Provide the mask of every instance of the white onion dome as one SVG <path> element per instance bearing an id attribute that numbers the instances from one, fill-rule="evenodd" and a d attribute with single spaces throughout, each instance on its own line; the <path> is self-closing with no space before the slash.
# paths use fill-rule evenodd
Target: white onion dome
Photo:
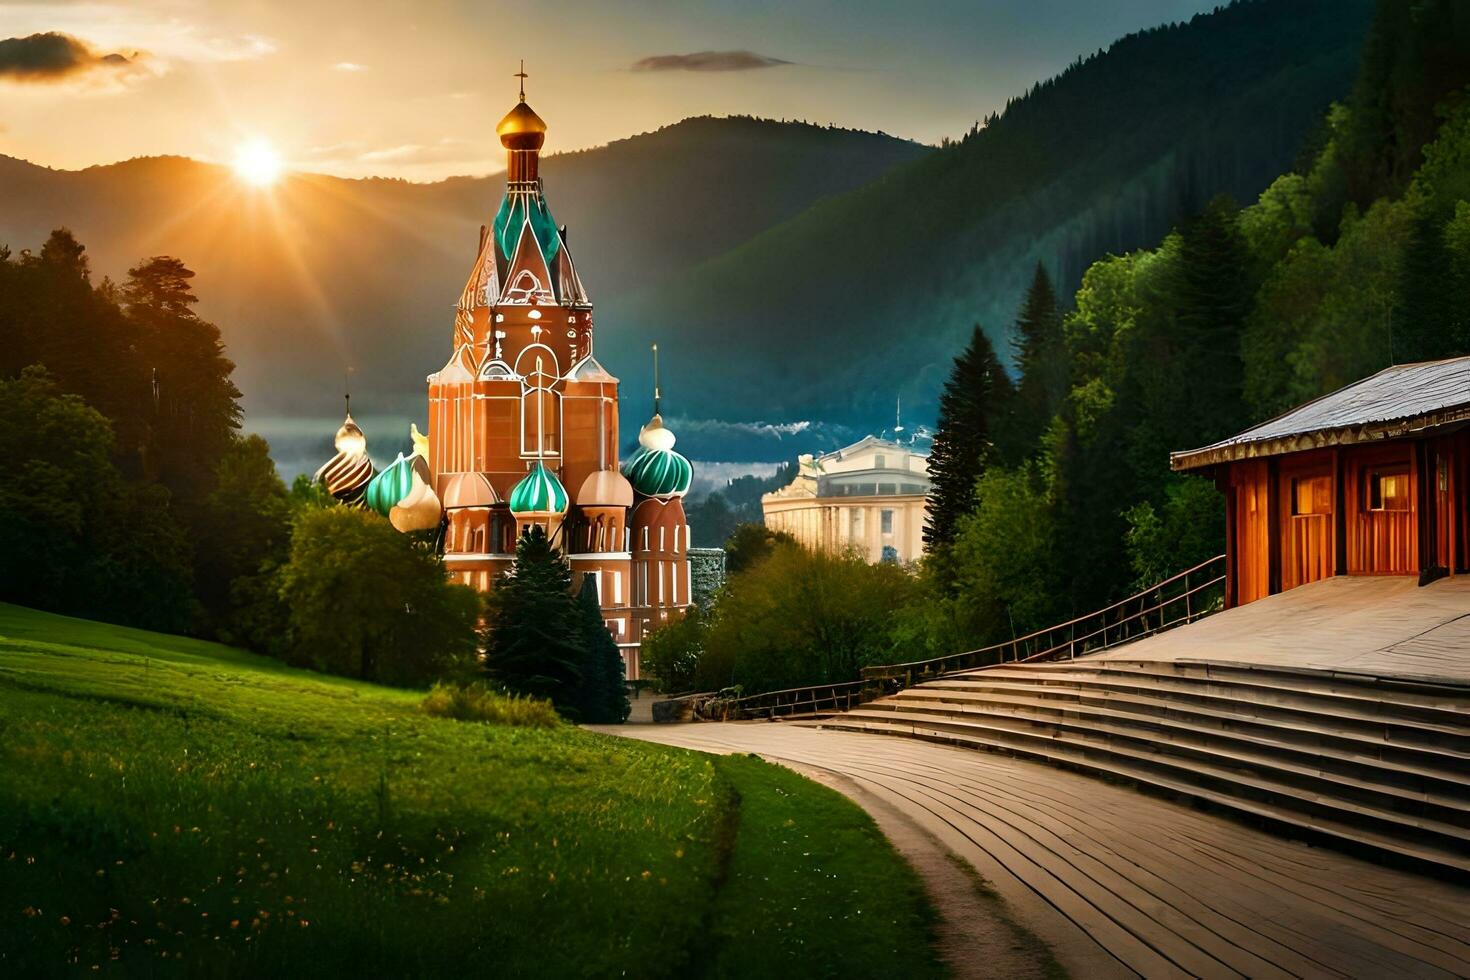
<path id="1" fill-rule="evenodd" d="M 366 452 L 366 441 L 365 434 L 355 422 L 349 412 L 346 416 L 343 424 L 337 431 L 334 438 L 334 445 L 338 452 L 350 455 L 359 455 Z"/>
<path id="2" fill-rule="evenodd" d="M 576 502 L 579 507 L 630 507 L 633 502 L 634 492 L 632 486 L 626 478 L 615 469 L 596 471 L 588 475 L 582 484 L 576 496 Z"/>

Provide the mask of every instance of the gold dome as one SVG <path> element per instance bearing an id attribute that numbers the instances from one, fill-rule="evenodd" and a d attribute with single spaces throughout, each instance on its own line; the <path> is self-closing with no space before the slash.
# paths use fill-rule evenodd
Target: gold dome
<path id="1" fill-rule="evenodd" d="M 538 150 L 543 145 L 547 128 L 546 124 L 523 99 L 508 112 L 496 126 L 496 131 L 504 148 L 516 150 Z"/>

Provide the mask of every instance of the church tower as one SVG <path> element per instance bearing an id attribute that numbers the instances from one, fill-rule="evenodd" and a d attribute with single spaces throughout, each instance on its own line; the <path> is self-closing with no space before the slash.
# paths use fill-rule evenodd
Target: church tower
<path id="1" fill-rule="evenodd" d="M 618 381 L 593 357 L 593 309 L 567 247 L 565 229 L 555 223 L 543 193 L 538 164 L 547 126 L 525 100 L 523 71 L 520 99 L 495 128 L 507 155 L 506 192 L 491 222 L 481 228 L 477 255 L 455 311 L 451 356 L 443 368 L 428 377 L 430 470 L 445 513 L 444 558 L 452 577 L 483 590 L 492 589 L 496 576 L 512 568 L 517 537 L 534 525 L 544 528 L 553 544 L 567 555 L 576 580 L 594 576 L 608 627 L 623 652 L 629 680 L 639 678 L 638 649 L 645 632 L 688 607 L 688 531 L 677 499 L 688 489 L 688 478 L 638 488 L 619 468 Z M 662 591 L 642 584 L 652 561 L 670 582 Z M 663 452 L 671 452 L 672 433 L 654 438 Z M 653 449 L 642 447 L 629 466 Z"/>

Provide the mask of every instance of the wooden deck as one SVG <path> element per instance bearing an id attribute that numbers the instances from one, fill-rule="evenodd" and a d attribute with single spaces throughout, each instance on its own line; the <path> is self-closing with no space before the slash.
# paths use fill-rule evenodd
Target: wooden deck
<path id="1" fill-rule="evenodd" d="M 1382 675 L 1470 681 L 1470 574 L 1440 580 L 1421 588 L 1411 577 L 1335 577 L 1270 596 L 1177 629 L 1094 655 L 1096 659 L 1161 660 L 1194 659 L 1355 671 Z"/>
<path id="2" fill-rule="evenodd" d="M 620 726 L 602 731 L 713 752 L 754 752 L 776 761 L 833 772 L 902 813 L 978 871 L 1075 976 L 1300 976 L 1445 977 L 1470 975 L 1470 890 L 1259 832 L 1236 822 L 1046 765 L 916 740 L 822 730 L 790 724 L 738 723 L 664 726 Z"/>

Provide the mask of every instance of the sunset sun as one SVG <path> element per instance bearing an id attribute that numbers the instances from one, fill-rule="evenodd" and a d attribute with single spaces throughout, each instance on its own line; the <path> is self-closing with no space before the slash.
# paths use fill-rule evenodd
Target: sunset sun
<path id="1" fill-rule="evenodd" d="M 274 184 L 280 178 L 282 171 L 282 160 L 275 148 L 265 140 L 255 139 L 241 145 L 237 148 L 233 162 L 233 167 L 238 177 L 245 182 L 255 187 L 267 187 Z"/>

